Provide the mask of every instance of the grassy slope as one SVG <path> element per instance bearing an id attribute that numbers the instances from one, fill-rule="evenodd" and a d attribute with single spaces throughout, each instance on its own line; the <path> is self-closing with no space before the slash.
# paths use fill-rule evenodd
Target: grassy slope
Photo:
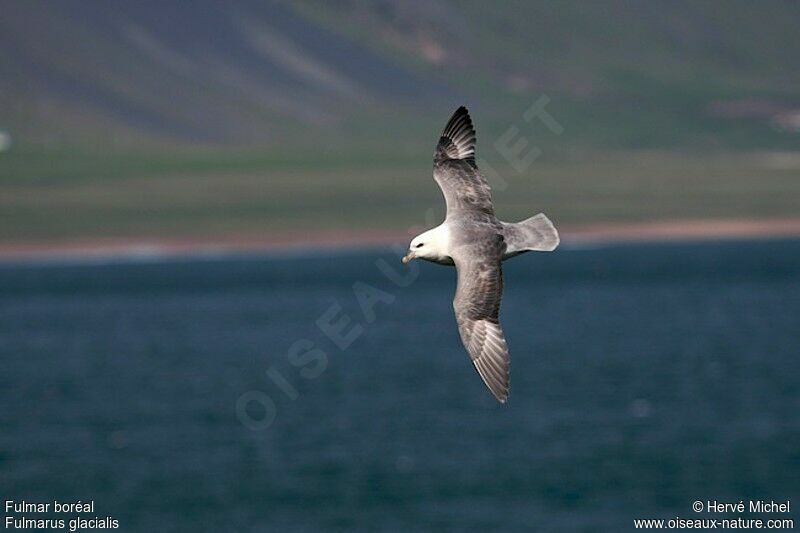
<path id="1" fill-rule="evenodd" d="M 755 98 L 796 105 L 800 77 L 794 66 L 800 35 L 792 29 L 798 9 L 794 4 L 733 2 L 724 4 L 688 2 L 586 4 L 517 2 L 502 10 L 481 2 L 465 2 L 442 31 L 440 16 L 379 9 L 371 2 L 353 1 L 351 10 L 330 10 L 316 3 L 297 9 L 307 20 L 369 47 L 388 62 L 451 85 L 453 104 L 469 103 L 478 126 L 479 156 L 487 158 L 509 181 L 509 189 L 494 192 L 500 216 L 509 219 L 522 218 L 543 209 L 561 224 L 684 217 L 800 216 L 800 167 L 776 168 L 759 153 L 800 150 L 800 135 L 774 131 L 764 119 L 725 119 L 708 115 L 709 104 L 717 100 Z M 292 226 L 350 229 L 391 228 L 423 224 L 428 207 L 441 211 L 440 195 L 430 177 L 430 156 L 435 136 L 451 109 L 428 113 L 391 101 L 353 113 L 333 127 L 306 128 L 289 121 L 272 125 L 274 142 L 262 149 L 191 147 L 156 136 L 114 148 L 112 119 L 55 103 L 37 108 L 57 127 L 59 113 L 71 114 L 65 124 L 82 123 L 91 141 L 68 142 L 57 129 L 46 148 L 22 142 L 0 157 L 0 242 L 81 237 L 215 235 L 280 231 Z M 519 125 L 546 154 L 523 176 L 504 165 L 492 143 L 512 124 Z M 187 97 L 180 101 L 189 117 L 203 116 L 190 108 L 194 92 L 143 64 L 140 69 L 102 70 L 104 85 L 155 94 L 134 77 L 139 70 Z M 520 123 L 519 113 L 543 92 L 551 98 L 550 110 L 566 129 L 560 137 Z M 441 66 L 429 65 L 413 52 L 414 41 L 386 39 L 393 32 L 436 39 L 453 59 Z M 515 92 L 507 87 L 508 76 L 522 77 L 528 88 Z M 164 109 L 142 102 L 155 116 L 164 117 Z M 74 64 L 55 62 L 74 74 Z"/>
<path id="2" fill-rule="evenodd" d="M 431 208 L 439 218 L 444 208 L 427 164 L 396 161 L 390 168 L 381 162 L 308 162 L 303 166 L 258 158 L 216 159 L 200 156 L 146 158 L 140 154 L 134 166 L 129 156 L 104 158 L 65 156 L 49 159 L 53 169 L 68 169 L 67 173 L 40 181 L 13 180 L 0 186 L 0 241 L 62 240 L 78 237 L 150 237 L 249 234 L 284 231 L 291 227 L 341 229 L 401 229 L 425 224 Z M 519 174 L 490 158 L 507 182 L 507 188 L 494 187 L 498 214 L 508 220 L 520 219 L 544 210 L 560 224 L 676 218 L 761 217 L 797 216 L 800 203 L 800 171 L 774 165 L 767 156 L 721 154 L 710 158 L 664 152 L 594 152 L 573 160 L 537 161 L 527 173 Z"/>

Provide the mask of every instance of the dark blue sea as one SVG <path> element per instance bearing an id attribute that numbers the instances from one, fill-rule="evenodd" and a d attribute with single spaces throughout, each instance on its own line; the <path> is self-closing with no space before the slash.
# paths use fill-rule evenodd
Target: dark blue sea
<path id="1" fill-rule="evenodd" d="M 430 264 L 404 267 L 395 251 L 94 262 L 0 265 L 0 493 L 5 501 L 95 501 L 85 518 L 113 516 L 122 531 L 309 531 L 332 530 L 403 531 L 632 531 L 634 518 L 711 518 L 690 508 L 693 501 L 791 500 L 792 512 L 778 517 L 800 519 L 800 421 L 800 240 L 777 241 L 652 244 L 562 248 L 553 254 L 526 254 L 505 263 L 506 291 L 501 315 L 512 356 L 511 398 L 506 406 L 498 405 L 483 386 L 460 343 L 451 309 L 455 280 L 452 269 Z"/>

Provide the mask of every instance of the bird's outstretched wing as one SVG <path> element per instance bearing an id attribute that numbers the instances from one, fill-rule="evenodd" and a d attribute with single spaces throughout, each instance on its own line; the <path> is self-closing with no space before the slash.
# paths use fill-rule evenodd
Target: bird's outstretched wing
<path id="1" fill-rule="evenodd" d="M 491 193 L 487 180 L 478 171 L 475 161 L 475 147 L 476 137 L 474 128 L 467 109 L 462 106 L 457 109 L 446 125 L 439 139 L 434 155 L 434 178 L 442 190 L 446 203 L 448 215 L 457 210 L 476 210 L 488 213 L 493 213 Z"/>
<path id="2" fill-rule="evenodd" d="M 498 318 L 503 286 L 502 272 L 499 257 L 496 250 L 492 250 L 488 253 L 476 254 L 465 254 L 462 258 L 454 257 L 458 273 L 458 285 L 453 303 L 461 339 L 482 379 L 498 401 L 504 404 L 508 397 L 510 360 L 507 345 Z"/>

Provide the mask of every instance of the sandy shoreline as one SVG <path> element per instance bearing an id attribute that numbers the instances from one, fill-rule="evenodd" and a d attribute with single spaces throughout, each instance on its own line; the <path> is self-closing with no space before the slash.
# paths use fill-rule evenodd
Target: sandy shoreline
<path id="1" fill-rule="evenodd" d="M 75 259 L 173 257 L 237 253 L 303 250 L 327 250 L 404 245 L 417 233 L 416 229 L 407 231 L 355 230 L 306 231 L 256 234 L 219 237 L 145 238 L 96 238 L 65 241 L 0 242 L 0 261 L 10 261 L 61 258 Z M 631 223 L 603 223 L 560 227 L 562 245 L 577 244 L 689 240 L 698 240 L 800 237 L 800 218 L 782 218 L 778 219 L 763 219 L 671 220 Z"/>

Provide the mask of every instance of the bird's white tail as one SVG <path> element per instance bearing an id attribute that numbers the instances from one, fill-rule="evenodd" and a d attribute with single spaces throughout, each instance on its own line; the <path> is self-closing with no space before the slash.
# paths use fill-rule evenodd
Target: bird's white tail
<path id="1" fill-rule="evenodd" d="M 559 245 L 560 241 L 558 233 L 551 221 L 542 213 L 517 223 L 505 223 L 505 237 L 508 255 L 515 255 L 527 251 L 552 251 Z"/>

